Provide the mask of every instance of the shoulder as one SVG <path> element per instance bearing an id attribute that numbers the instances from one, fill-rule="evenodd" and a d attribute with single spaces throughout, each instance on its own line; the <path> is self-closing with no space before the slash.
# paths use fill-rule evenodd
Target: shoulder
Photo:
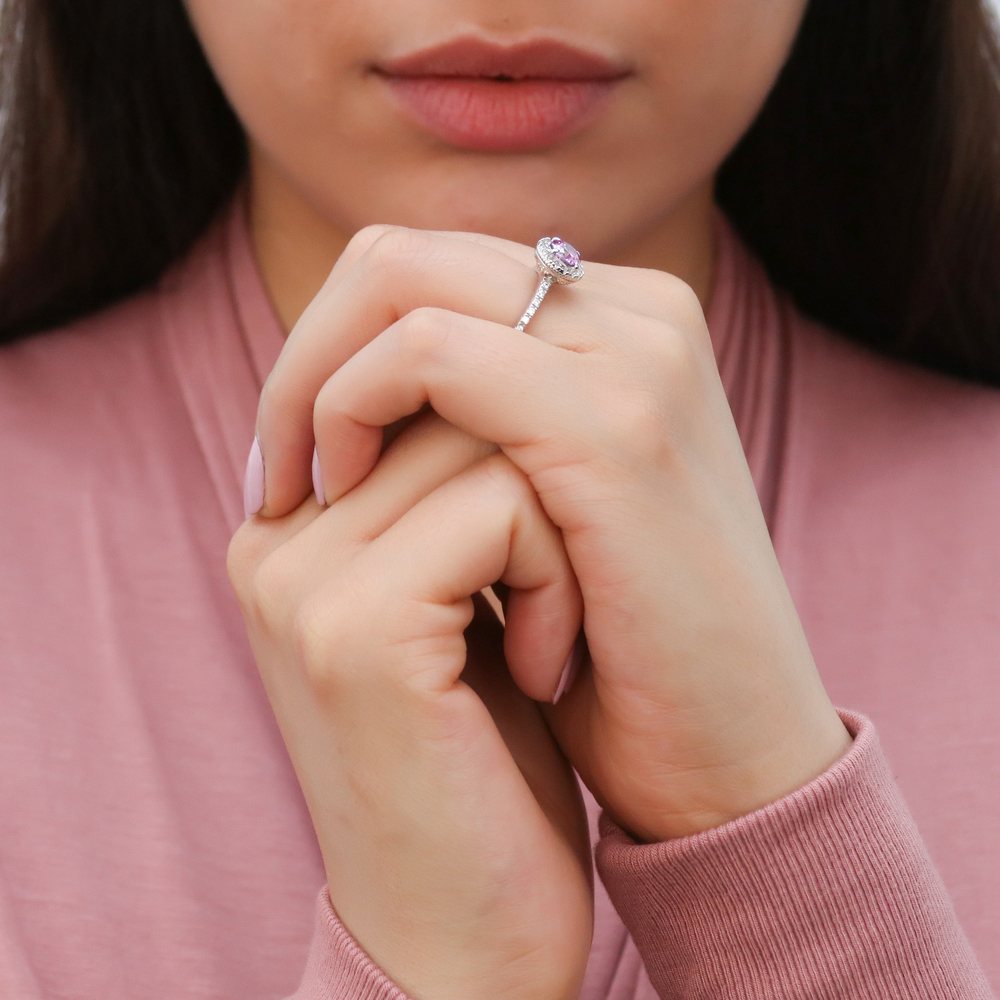
<path id="1" fill-rule="evenodd" d="M 211 315 L 225 304 L 220 272 L 223 267 L 224 215 L 220 215 L 195 241 L 185 253 L 166 266 L 158 278 L 146 286 L 94 312 L 8 344 L 0 344 L 0 414 L 7 420 L 13 413 L 54 415 L 54 410 L 67 411 L 66 403 L 74 399 L 87 406 L 87 416 L 95 419 L 120 400 L 142 400 L 144 394 L 163 383 L 164 378 L 175 365 L 177 316 L 185 305 L 193 315 Z M 60 407 L 50 406 L 54 393 L 59 393 Z"/>
<path id="2" fill-rule="evenodd" d="M 1000 508 L 1000 389 L 889 357 L 820 324 L 806 321 L 796 325 L 793 334 L 796 357 L 788 403 L 788 452 L 785 472 L 798 503 L 786 513 L 786 529 L 824 537 L 840 554 L 829 554 L 831 559 L 854 559 L 867 566 L 870 552 L 906 554 L 906 564 L 943 565 L 942 559 L 976 579 L 995 576 L 994 562 L 1000 554 L 1000 537 L 995 528 L 996 511 Z"/>
<path id="3" fill-rule="evenodd" d="M 8 462 L 19 452 L 37 463 L 39 450 L 66 459 L 117 424 L 150 397 L 167 358 L 158 287 L 151 287 L 88 315 L 0 346 L 0 449 Z"/>
<path id="4" fill-rule="evenodd" d="M 155 283 L 95 312 L 0 347 L 0 435 L 14 428 L 37 439 L 49 428 L 72 438 L 85 429 L 89 437 L 108 427 L 132 424 L 153 399 L 178 392 L 176 332 L 178 303 L 208 312 L 219 294 L 220 242 L 219 226 L 211 226 L 186 254 L 173 263 Z"/>
<path id="5" fill-rule="evenodd" d="M 974 382 L 882 353 L 804 312 L 787 289 L 772 281 L 764 264 L 723 214 L 718 212 L 719 255 L 716 285 L 707 319 L 729 339 L 730 368 L 736 367 L 747 399 L 774 398 L 777 416 L 769 422 L 745 404 L 739 416 L 748 427 L 748 437 L 780 439 L 783 453 L 776 462 L 814 494 L 841 503 L 856 491 L 890 490 L 953 477 L 950 485 L 960 491 L 981 483 L 996 496 L 1000 493 L 1000 387 Z M 774 379 L 770 389 L 762 383 Z"/>
<path id="6" fill-rule="evenodd" d="M 825 431 L 841 437 L 852 437 L 862 429 L 884 442 L 891 439 L 905 453 L 921 454 L 937 445 L 963 442 L 978 446 L 1000 445 L 1000 387 L 976 382 L 884 354 L 812 320 L 799 317 L 793 334 L 801 361 L 798 374 L 800 387 L 822 405 Z"/>
<path id="7" fill-rule="evenodd" d="M 119 356 L 137 336 L 157 325 L 159 291 L 158 286 L 151 286 L 85 315 L 77 317 L 65 323 L 38 331 L 9 343 L 0 344 L 0 378 L 10 379 L 13 373 L 43 377 L 83 361 L 96 360 L 107 355 Z"/>

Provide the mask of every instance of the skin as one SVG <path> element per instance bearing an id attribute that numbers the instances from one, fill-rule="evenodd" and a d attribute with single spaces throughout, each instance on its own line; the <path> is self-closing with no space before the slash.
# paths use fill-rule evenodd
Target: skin
<path id="1" fill-rule="evenodd" d="M 787 55 L 806 5 L 800 0 L 686 0 L 665 4 L 658 0 L 585 0 L 548 6 L 397 0 L 376 4 L 358 0 L 186 0 L 191 19 L 212 66 L 249 139 L 252 236 L 268 290 L 287 330 L 319 289 L 352 234 L 372 223 L 487 233 L 533 246 L 540 233 L 564 233 L 590 260 L 661 269 L 683 278 L 707 304 L 712 272 L 709 220 L 714 172 L 755 117 Z M 527 154 L 484 154 L 449 148 L 400 118 L 381 92 L 383 84 L 367 68 L 374 62 L 462 32 L 475 32 L 502 42 L 541 33 L 585 45 L 627 61 L 635 72 L 620 88 L 614 104 L 592 127 L 563 145 Z"/>
<path id="2" fill-rule="evenodd" d="M 337 911 L 381 967 L 417 996 L 463 996 L 488 981 L 491 996 L 576 996 L 590 946 L 587 826 L 564 764 L 569 760 L 614 821 L 640 842 L 698 834 L 783 796 L 832 765 L 851 742 L 825 691 L 776 559 L 715 362 L 704 314 L 712 290 L 711 193 L 717 168 L 752 121 L 783 64 L 804 10 L 804 0 L 627 1 L 480 10 L 444 0 L 387 4 L 188 0 L 194 27 L 250 141 L 251 230 L 264 281 L 290 335 L 262 393 L 256 429 L 264 456 L 265 498 L 230 542 L 228 568 L 261 673 L 313 817 Z M 603 116 L 582 134 L 540 154 L 479 154 L 448 147 L 399 119 L 366 67 L 373 61 L 450 36 L 462 28 L 503 40 L 543 31 L 626 58 L 635 69 Z M 577 287 L 554 290 L 524 335 L 511 329 L 512 314 L 533 292 L 532 245 L 540 233 L 563 233 L 583 250 L 587 276 Z M 499 580 L 506 628 L 475 644 L 465 630 L 483 608 L 479 592 Z M 557 706 L 550 703 L 568 651 L 582 625 L 588 646 L 579 674 Z M 388 856 L 371 848 L 385 830 L 410 830 Z M 311 495 L 310 462 L 315 441 L 323 503 Z M 388 724 L 364 727 L 373 702 Z M 486 787 L 489 805 L 466 807 Z M 366 781 L 395 795 L 365 794 Z"/>

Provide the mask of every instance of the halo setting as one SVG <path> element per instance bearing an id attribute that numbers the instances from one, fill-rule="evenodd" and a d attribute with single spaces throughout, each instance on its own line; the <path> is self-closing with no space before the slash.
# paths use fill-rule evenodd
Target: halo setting
<path id="1" fill-rule="evenodd" d="M 538 273 L 544 275 L 548 274 L 558 283 L 564 284 L 576 281 L 582 278 L 584 272 L 580 262 L 580 253 L 573 245 L 557 236 L 550 237 L 546 236 L 538 240 L 535 250 L 535 268 Z"/>

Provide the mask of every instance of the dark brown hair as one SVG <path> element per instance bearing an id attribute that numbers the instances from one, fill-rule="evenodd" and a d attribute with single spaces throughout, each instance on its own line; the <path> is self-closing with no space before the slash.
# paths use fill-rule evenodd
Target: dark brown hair
<path id="1" fill-rule="evenodd" d="M 1000 45 L 987 0 L 810 0 L 791 53 L 761 112 L 720 168 L 716 199 L 777 284 L 787 288 L 802 309 L 840 332 L 888 354 L 978 381 L 1000 385 Z M 246 167 L 246 139 L 201 50 L 180 0 L 0 0 L 0 197 L 7 208 L 0 231 L 0 341 L 9 341 L 56 326 L 145 287 L 188 248 L 233 190 Z"/>

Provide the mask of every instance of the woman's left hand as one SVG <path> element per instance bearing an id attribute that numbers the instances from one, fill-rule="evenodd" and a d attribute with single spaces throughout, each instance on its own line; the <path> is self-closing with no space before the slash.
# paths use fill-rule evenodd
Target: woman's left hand
<path id="1" fill-rule="evenodd" d="M 292 332 L 262 392 L 257 425 L 267 468 L 264 515 L 283 515 L 306 496 L 314 436 L 327 500 L 332 502 L 362 480 L 378 460 L 385 428 L 429 404 L 441 417 L 478 439 L 495 443 L 529 479 L 548 516 L 560 530 L 583 597 L 587 656 L 559 704 L 544 706 L 554 736 L 599 803 L 638 841 L 652 842 L 698 832 L 754 810 L 804 784 L 842 756 L 852 740 L 825 690 L 778 563 L 719 373 L 702 307 L 689 285 L 664 271 L 587 262 L 585 279 L 569 287 L 554 287 L 524 333 L 512 327 L 537 286 L 533 248 L 489 236 L 380 226 L 359 231 Z M 518 617 L 518 590 L 504 600 L 507 626 Z M 520 684 L 537 698 L 538 684 Z"/>

